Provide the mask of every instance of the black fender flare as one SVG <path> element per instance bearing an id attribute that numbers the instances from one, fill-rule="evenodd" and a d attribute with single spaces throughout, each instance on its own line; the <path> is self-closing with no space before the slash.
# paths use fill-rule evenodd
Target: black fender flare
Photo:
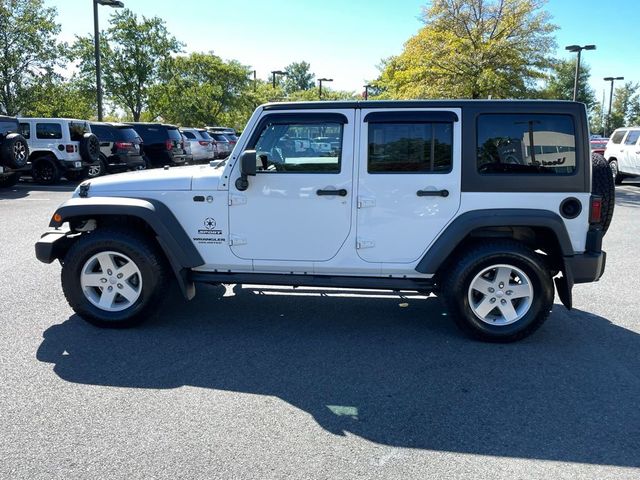
<path id="1" fill-rule="evenodd" d="M 96 216 L 115 216 L 122 217 L 126 216 L 138 218 L 144 222 L 152 229 L 174 272 L 185 297 L 189 299 L 195 295 L 195 286 L 189 278 L 189 269 L 203 265 L 204 260 L 187 234 L 175 216 L 165 204 L 155 199 L 147 199 L 116 197 L 92 197 L 90 198 L 73 198 L 60 205 L 52 217 L 49 227 L 58 228 L 67 221 L 74 218 L 90 218 Z M 58 250 L 57 255 L 65 253 Z"/>
<path id="2" fill-rule="evenodd" d="M 476 210 L 463 213 L 450 223 L 438 237 L 415 267 L 416 271 L 426 274 L 434 274 L 447 259 L 454 250 L 471 232 L 480 228 L 491 227 L 519 226 L 526 227 L 542 227 L 550 229 L 555 234 L 563 256 L 573 256 L 574 252 L 571 241 L 562 218 L 557 214 L 547 210 L 529 209 L 487 209 L 485 210 Z"/>

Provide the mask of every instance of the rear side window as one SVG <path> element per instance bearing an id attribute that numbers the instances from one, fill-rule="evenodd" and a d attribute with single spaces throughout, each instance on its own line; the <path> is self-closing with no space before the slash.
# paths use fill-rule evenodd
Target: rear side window
<path id="1" fill-rule="evenodd" d="M 121 128 L 116 128 L 117 136 L 119 140 L 130 141 L 134 141 L 140 137 L 138 133 L 132 128 L 128 127 Z"/>
<path id="2" fill-rule="evenodd" d="M 369 123 L 368 164 L 368 173 L 446 173 L 451 171 L 452 163 L 453 123 L 446 123 L 417 122 L 415 123 Z"/>
<path id="3" fill-rule="evenodd" d="M 523 114 L 487 114 L 478 116 L 477 127 L 477 169 L 481 173 L 572 174 L 576 167 L 576 158 L 575 129 L 572 117 L 567 115 Z"/>
<path id="4" fill-rule="evenodd" d="M 198 131 L 198 132 L 203 139 L 206 140 L 213 140 L 211 136 L 210 136 L 208 132 L 204 131 Z"/>
<path id="5" fill-rule="evenodd" d="M 196 139 L 196 137 L 193 132 L 187 131 L 183 131 L 182 133 L 186 138 L 191 139 Z"/>
<path id="6" fill-rule="evenodd" d="M 168 138 L 175 140 L 182 141 L 182 136 L 178 129 L 174 128 L 167 128 Z"/>
<path id="7" fill-rule="evenodd" d="M 20 123 L 19 128 L 19 132 L 25 139 L 29 139 L 30 137 L 30 124 L 28 123 Z"/>
<path id="8" fill-rule="evenodd" d="M 223 134 L 219 134 L 214 133 L 210 134 L 216 141 L 223 142 L 228 142 L 228 140 Z"/>
<path id="9" fill-rule="evenodd" d="M 95 124 L 91 126 L 92 134 L 93 132 L 97 136 L 100 141 L 105 142 L 110 142 L 114 140 L 114 138 L 111 127 L 103 125 L 97 125 Z"/>
<path id="10" fill-rule="evenodd" d="M 623 138 L 627 131 L 628 130 L 621 130 L 614 132 L 610 140 L 612 144 L 620 144 Z"/>
<path id="11" fill-rule="evenodd" d="M 41 139 L 62 139 L 62 128 L 60 124 L 52 123 L 36 123 L 36 138 Z"/>
<path id="12" fill-rule="evenodd" d="M 68 125 L 70 136 L 70 141 L 82 141 L 84 134 L 89 132 L 89 128 L 87 122 L 69 122 L 69 127 Z"/>
<path id="13" fill-rule="evenodd" d="M 635 145 L 637 141 L 640 136 L 640 130 L 631 130 L 633 131 L 629 131 L 629 133 L 624 143 L 626 145 Z"/>

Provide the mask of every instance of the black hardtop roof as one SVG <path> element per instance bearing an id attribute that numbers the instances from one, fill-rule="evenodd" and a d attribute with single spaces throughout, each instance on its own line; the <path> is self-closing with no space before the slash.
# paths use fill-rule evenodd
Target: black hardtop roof
<path id="1" fill-rule="evenodd" d="M 338 109 L 342 108 L 365 109 L 412 108 L 435 108 L 475 106 L 479 107 L 495 105 L 506 106 L 542 106 L 565 107 L 569 105 L 583 105 L 578 102 L 559 100 L 549 100 L 529 99 L 525 100 L 479 99 L 435 99 L 433 100 L 400 100 L 334 101 L 290 102 L 275 102 L 262 105 L 263 110 L 320 109 Z"/>
<path id="2" fill-rule="evenodd" d="M 14 122 L 18 123 L 18 119 L 15 117 L 0 115 L 0 121 L 6 122 L 7 121 Z"/>
<path id="3" fill-rule="evenodd" d="M 117 122 L 92 122 L 94 121 L 90 122 L 90 125 L 102 125 L 111 126 L 117 128 L 133 128 L 131 124 L 127 123 Z"/>

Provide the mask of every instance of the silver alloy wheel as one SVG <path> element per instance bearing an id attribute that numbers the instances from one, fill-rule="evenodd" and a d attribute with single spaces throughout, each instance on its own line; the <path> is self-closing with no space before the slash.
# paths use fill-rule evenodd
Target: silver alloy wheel
<path id="1" fill-rule="evenodd" d="M 99 165 L 93 165 L 89 167 L 88 166 L 87 176 L 91 178 L 98 176 L 100 176 L 102 172 L 102 163 L 97 164 Z"/>
<path id="2" fill-rule="evenodd" d="M 469 285 L 468 296 L 469 305 L 474 314 L 482 321 L 488 324 L 496 326 L 505 326 L 516 322 L 526 315 L 531 307 L 534 293 L 532 284 L 528 276 L 520 269 L 511 265 L 503 264 L 497 264 L 484 269 L 475 276 Z"/>
<path id="3" fill-rule="evenodd" d="M 25 164 L 26 162 L 26 147 L 24 143 L 20 141 L 15 142 L 13 149 L 14 151 L 14 156 L 18 163 L 22 164 L 24 160 Z"/>
<path id="4" fill-rule="evenodd" d="M 613 178 L 614 178 L 614 182 L 617 178 L 618 174 L 618 165 L 616 161 L 614 160 L 609 163 L 609 165 L 611 169 Z"/>
<path id="5" fill-rule="evenodd" d="M 85 262 L 81 272 L 80 283 L 84 295 L 93 305 L 102 310 L 112 312 L 118 312 L 130 307 L 138 300 L 142 292 L 142 275 L 137 265 L 128 257 L 121 253 L 113 251 L 104 251 L 94 255 Z"/>

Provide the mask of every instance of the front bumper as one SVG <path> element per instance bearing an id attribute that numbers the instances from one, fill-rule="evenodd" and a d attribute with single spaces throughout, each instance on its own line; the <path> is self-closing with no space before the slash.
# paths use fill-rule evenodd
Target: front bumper
<path id="1" fill-rule="evenodd" d="M 51 263 L 55 260 L 61 258 L 67 250 L 73 240 L 70 236 L 70 231 L 53 230 L 44 233 L 39 241 L 35 245 L 35 250 L 36 258 L 40 261 L 47 264 Z"/>

